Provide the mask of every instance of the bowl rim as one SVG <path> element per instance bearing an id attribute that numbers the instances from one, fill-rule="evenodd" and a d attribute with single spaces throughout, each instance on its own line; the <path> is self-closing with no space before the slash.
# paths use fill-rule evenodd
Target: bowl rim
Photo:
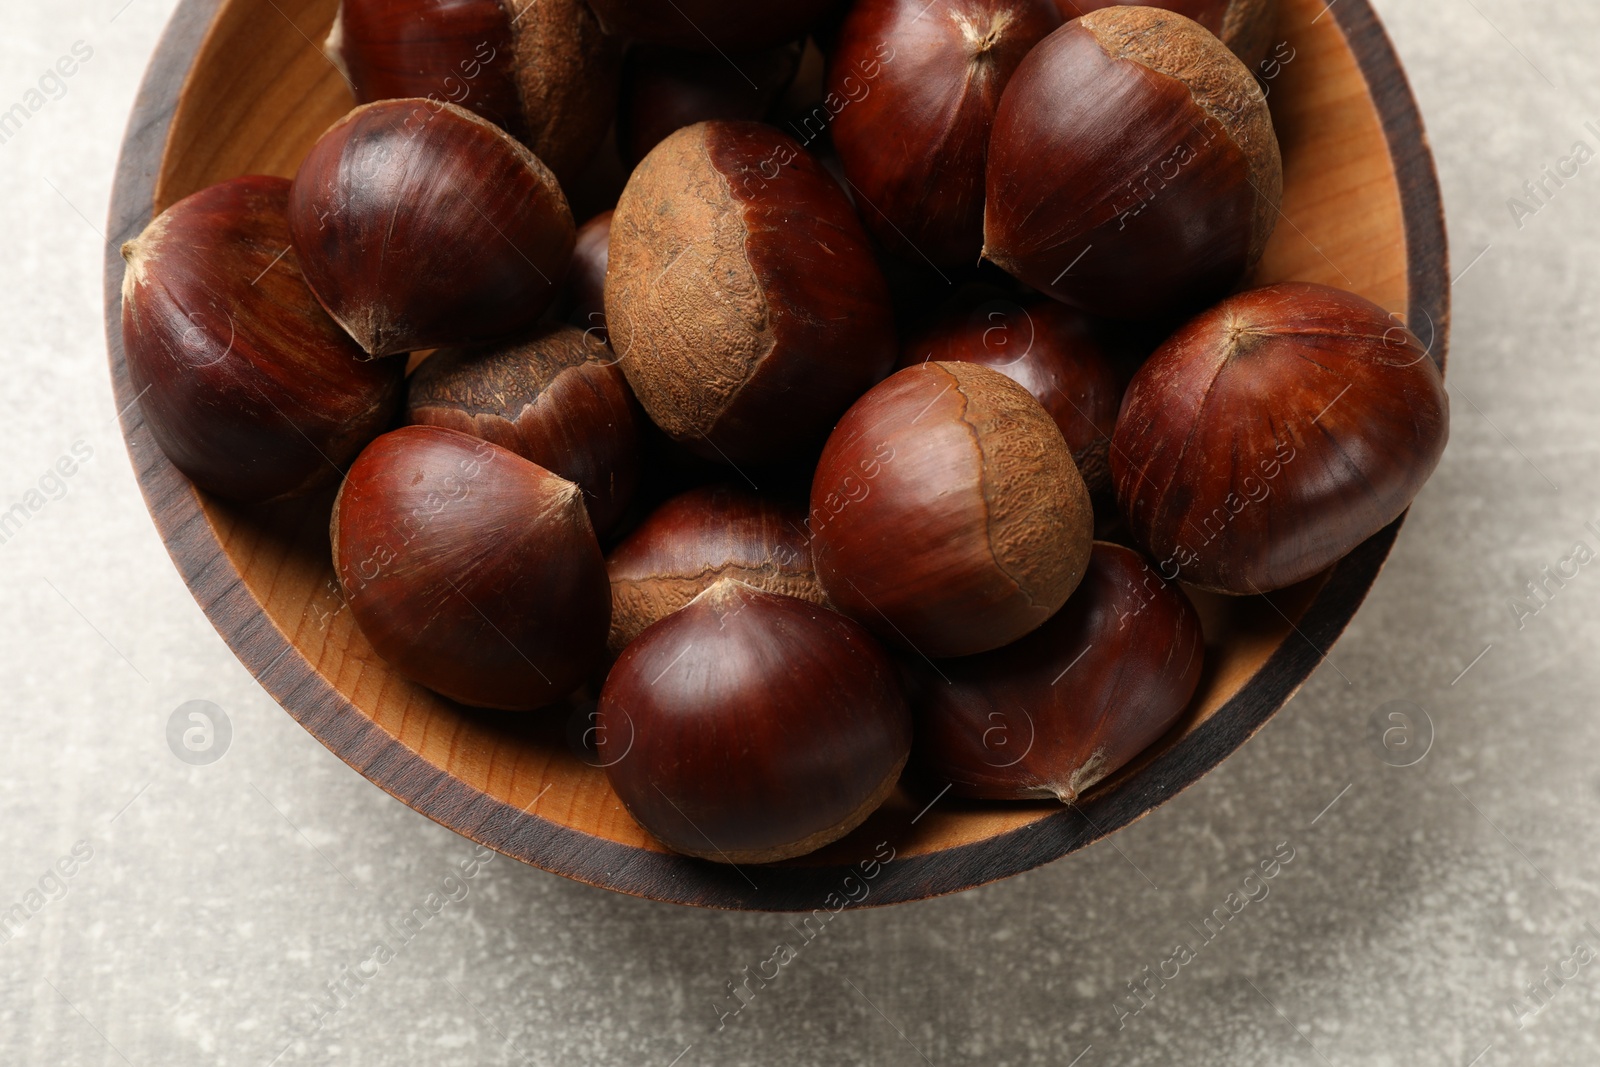
<path id="1" fill-rule="evenodd" d="M 885 862 L 866 875 L 852 863 L 755 869 L 760 888 L 740 869 L 600 839 L 495 799 L 428 762 L 362 713 L 316 671 L 256 601 L 206 518 L 196 489 L 164 458 L 146 426 L 128 373 L 121 338 L 122 243 L 138 234 L 150 220 L 167 134 L 189 71 L 223 0 L 181 0 L 165 28 L 137 93 L 122 145 L 110 201 L 104 272 L 105 320 L 114 396 L 130 458 L 153 520 L 175 566 L 219 634 L 268 693 L 325 746 L 375 784 L 423 815 L 507 856 L 584 883 L 661 901 L 720 909 L 830 912 L 931 898 L 1000 880 L 1062 857 L 1132 823 L 1182 791 L 1236 750 L 1294 696 L 1357 611 L 1394 545 L 1404 514 L 1337 564 L 1296 627 L 1245 685 L 1194 731 L 1152 760 L 1115 790 L 991 838 Z M 1450 285 L 1445 217 L 1432 154 L 1415 99 L 1394 48 L 1368 0 L 1347 0 L 1329 7 L 1355 58 L 1378 114 L 1396 174 L 1407 243 L 1408 323 L 1443 370 L 1449 333 Z M 851 879 L 871 888 L 858 901 L 849 888 Z"/>

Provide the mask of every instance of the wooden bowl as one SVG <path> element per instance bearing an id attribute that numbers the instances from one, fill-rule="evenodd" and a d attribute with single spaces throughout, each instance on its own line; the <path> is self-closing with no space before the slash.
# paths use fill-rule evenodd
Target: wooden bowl
<path id="1" fill-rule="evenodd" d="M 148 506 L 177 567 L 214 625 L 270 694 L 320 741 L 376 784 L 445 826 L 521 861 L 598 886 L 662 900 L 723 908 L 805 910 L 886 904 L 952 892 L 1015 874 L 1076 850 L 1153 810 L 1238 748 L 1296 691 L 1346 625 L 1382 566 L 1401 524 L 1398 520 L 1317 579 L 1269 597 L 1229 600 L 1199 596 L 1210 660 L 1200 691 L 1186 719 L 1146 755 L 1076 805 L 967 803 L 900 792 L 858 832 L 820 853 L 784 865 L 739 869 L 667 854 L 630 819 L 599 770 L 580 759 L 568 737 L 585 726 L 585 706 L 522 717 L 460 708 L 396 676 L 378 659 L 344 610 L 329 563 L 326 496 L 287 507 L 243 510 L 198 493 L 156 448 L 129 381 L 120 335 L 121 243 L 139 233 L 154 213 L 203 186 L 247 172 L 290 176 L 315 138 L 353 104 L 347 87 L 321 50 L 337 0 L 183 0 L 166 30 L 132 111 L 112 200 L 104 289 L 110 361 L 124 433 Z M 1258 274 L 1260 282 L 1309 279 L 1357 291 L 1404 317 L 1442 367 L 1448 322 L 1448 267 L 1440 200 L 1426 137 L 1399 63 L 1367 0 L 1283 0 L 1278 71 L 1267 84 L 1286 164 L 1283 215 Z"/>

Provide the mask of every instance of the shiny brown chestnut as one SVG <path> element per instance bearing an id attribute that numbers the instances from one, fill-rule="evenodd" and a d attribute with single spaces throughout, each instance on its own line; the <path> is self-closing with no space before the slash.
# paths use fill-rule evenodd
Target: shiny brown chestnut
<path id="1" fill-rule="evenodd" d="M 1064 603 L 1082 578 L 1092 543 L 1092 510 L 1086 489 L 1062 437 L 1047 411 L 1020 385 L 994 369 L 967 362 L 929 362 L 898 371 L 851 407 L 829 438 L 815 471 L 809 520 L 815 569 L 829 602 L 886 638 L 931 657 L 967 656 L 1006 645 L 1040 626 Z"/>
<path id="2" fill-rule="evenodd" d="M 722 577 L 733 578 L 752 587 L 821 604 L 824 600 L 814 572 L 803 507 L 722 485 L 695 488 L 665 502 L 608 555 L 607 566 L 611 586 L 612 610 L 608 648 L 617 654 L 647 627 L 678 610 Z"/>
<path id="3" fill-rule="evenodd" d="M 574 178 L 604 138 L 615 107 L 619 75 L 620 43 L 603 32 L 585 0 L 539 0 L 522 4 L 507 0 L 342 0 L 324 50 L 346 75 L 359 105 L 385 99 L 421 98 L 458 105 L 478 114 L 523 140 L 563 181 Z"/>
<path id="4" fill-rule="evenodd" d="M 1278 0 L 1147 0 L 1141 4 L 1136 0 L 1053 0 L 1063 19 L 1072 19 L 1092 11 L 1113 6 L 1145 6 L 1165 9 L 1189 17 L 1219 38 L 1253 71 L 1266 54 L 1278 15 Z"/>
<path id="5" fill-rule="evenodd" d="M 1282 588 L 1318 574 L 1401 515 L 1435 468 L 1448 439 L 1448 401 L 1439 369 L 1416 337 L 1379 306 L 1357 295 L 1321 285 L 1289 283 L 1238 293 L 1177 331 L 1143 366 L 1129 385 L 1113 440 L 1112 469 L 1117 499 L 1134 537 L 1151 553 L 1163 575 L 1222 593 L 1251 594 Z"/>
<path id="6" fill-rule="evenodd" d="M 1114 367 L 1092 334 L 1087 319 L 1080 312 L 1044 298 L 1021 304 L 1005 299 L 989 299 L 949 314 L 902 348 L 900 367 L 931 361 L 962 361 L 986 365 L 1024 386 L 1049 413 L 1062 434 L 1091 494 L 1110 489 L 1109 449 L 1123 390 Z"/>
<path id="7" fill-rule="evenodd" d="M 609 257 L 609 238 L 613 211 L 607 210 L 596 215 L 578 227 L 568 280 L 570 305 L 568 320 L 602 343 L 607 340 L 604 315 L 604 287 Z"/>
<path id="8" fill-rule="evenodd" d="M 659 142 L 678 129 L 705 120 L 757 120 L 764 119 L 798 72 L 802 52 L 800 43 L 792 41 L 771 48 L 731 55 L 725 60 L 695 52 L 641 44 L 630 49 L 624 65 L 621 98 L 617 113 L 618 149 L 627 165 L 636 165 Z"/>
<path id="9" fill-rule="evenodd" d="M 1181 15 L 1148 7 L 1110 7 L 1064 24 L 1029 53 L 1008 84 L 997 111 L 988 153 L 984 256 L 1037 290 L 1093 313 L 1130 319 L 1193 311 L 1220 297 L 1259 260 L 1276 221 L 1282 190 L 1281 159 L 1265 96 L 1250 71 L 1207 30 Z"/>
<path id="10" fill-rule="evenodd" d="M 802 37 L 838 0 L 692 0 L 589 0 L 605 32 L 645 42 L 702 52 L 759 49 Z"/>
<path id="11" fill-rule="evenodd" d="M 173 464 L 201 488 L 228 499 L 250 504 L 295 495 L 336 481 L 363 446 L 389 424 L 401 400 L 403 361 L 370 361 L 320 306 L 303 280 L 299 258 L 291 251 L 286 213 L 290 182 L 278 177 L 250 176 L 232 179 L 190 195 L 163 211 L 139 236 L 123 245 L 122 336 L 131 380 L 152 436 Z"/>
<path id="12" fill-rule="evenodd" d="M 643 416 L 607 346 L 574 326 L 545 326 L 516 343 L 439 350 L 424 360 L 408 381 L 407 422 L 451 428 L 492 442 L 579 486 L 596 532 L 605 533 L 617 524 L 637 485 Z"/>
<path id="13" fill-rule="evenodd" d="M 650 627 L 627 647 L 607 677 L 597 707 L 598 754 L 608 779 L 630 814 L 651 834 L 674 851 L 726 864 L 773 862 L 813 851 L 844 836 L 862 822 L 892 791 L 909 754 L 912 723 L 893 663 L 866 631 L 845 617 L 804 601 L 759 590 L 723 577 L 679 611 Z"/>
<path id="14" fill-rule="evenodd" d="M 1170 729 L 1186 709 L 1200 681 L 1205 647 L 1199 618 L 1183 591 L 1160 577 L 1136 550 L 1096 541 L 1082 583 L 1060 611 L 1034 633 L 1000 650 L 940 664 L 942 679 L 923 688 L 916 709 L 916 760 L 935 781 L 950 783 L 954 795 L 990 799 L 1056 798 L 1067 804 L 1135 758 Z"/>
<path id="15" fill-rule="evenodd" d="M 791 137 L 759 123 L 710 121 L 678 130 L 654 148 L 631 176 L 613 216 L 605 297 L 607 328 L 624 372 L 647 413 L 669 436 L 705 456 L 737 465 L 778 459 L 821 437 L 851 402 L 888 372 L 896 355 L 888 292 L 859 220 L 841 188 Z"/>
<path id="16" fill-rule="evenodd" d="M 483 118 L 458 107 L 418 98 L 361 105 L 333 125 L 313 146 L 294 179 L 287 208 L 291 235 L 309 285 L 330 314 L 373 356 L 504 337 L 532 325 L 559 292 L 574 245 L 574 223 L 562 191 L 548 168 L 519 142 Z"/>
<path id="17" fill-rule="evenodd" d="M 869 228 L 879 240 L 902 256 L 926 259 L 941 266 L 969 266 L 977 261 L 983 242 L 985 164 L 992 123 L 1005 85 L 1030 49 L 1061 24 L 1050 0 L 946 0 L 930 8 L 926 0 L 857 0 L 844 21 L 829 62 L 827 92 L 841 103 L 832 128 L 833 142 Z"/>
<path id="18" fill-rule="evenodd" d="M 355 461 L 335 500 L 330 527 L 335 572 L 356 623 L 376 651 L 398 673 L 461 703 L 505 710 L 531 710 L 558 701 L 573 691 L 600 661 L 610 616 L 604 563 L 577 486 L 498 446 L 452 430 L 430 426 L 406 426 L 377 438 Z"/>

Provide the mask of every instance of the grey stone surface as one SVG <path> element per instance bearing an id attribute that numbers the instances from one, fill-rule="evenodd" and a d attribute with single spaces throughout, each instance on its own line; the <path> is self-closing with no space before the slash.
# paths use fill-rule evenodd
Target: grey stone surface
<path id="1" fill-rule="evenodd" d="M 1600 1063 L 1600 963 L 1591 962 L 1541 1004 L 1524 987 L 1600 941 L 1600 717 L 1600 561 L 1591 562 L 1520 626 L 1509 601 L 1580 542 L 1600 551 L 1599 374 L 1600 161 L 1518 225 L 1506 202 L 1600 124 L 1600 6 L 1544 0 L 1380 0 L 1427 119 L 1444 186 L 1458 278 L 1451 372 L 1453 442 L 1365 608 L 1301 694 L 1241 752 L 1158 813 L 1086 852 L 999 885 L 923 904 L 844 915 L 719 1031 L 727 984 L 793 936 L 785 917 L 710 913 L 619 897 L 495 858 L 464 882 L 444 882 L 472 846 L 380 793 L 323 749 L 267 697 L 217 637 L 173 570 L 146 514 L 115 425 L 101 333 L 100 230 L 125 114 L 172 0 L 7 2 L 0 20 L 0 111 L 81 40 L 94 54 L 0 151 L 5 386 L 0 389 L 0 503 L 23 497 L 63 455 L 92 453 L 24 528 L 0 546 L 0 906 L 41 904 L 0 950 L 0 1064 L 178 1064 L 886 1064 L 1568 1065 Z M 213 701 L 232 728 L 226 755 L 209 765 L 176 759 L 166 737 L 173 711 L 191 700 Z M 1414 767 L 1389 766 L 1370 744 L 1374 711 L 1394 700 L 1425 708 L 1433 744 Z M 1293 858 L 1212 942 L 1195 930 L 1281 842 Z M 430 892 L 457 896 L 375 971 L 363 961 Z M 1128 986 L 1161 968 L 1179 941 L 1199 947 L 1174 978 L 1139 1001 Z M 327 988 L 358 967 L 370 975 L 342 1005 Z"/>

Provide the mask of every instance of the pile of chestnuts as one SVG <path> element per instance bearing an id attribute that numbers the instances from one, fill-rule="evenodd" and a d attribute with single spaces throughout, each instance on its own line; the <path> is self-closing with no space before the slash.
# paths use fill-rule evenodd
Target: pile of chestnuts
<path id="1" fill-rule="evenodd" d="M 1273 0 L 1173 0 L 1151 7 L 1094 0 L 343 0 L 328 45 L 358 103 L 313 145 L 294 177 L 239 176 L 175 202 L 125 247 L 122 326 L 128 366 L 149 432 L 198 488 L 251 510 L 294 497 L 328 508 L 333 569 L 356 626 L 391 670 L 465 707 L 551 715 L 596 700 L 598 763 L 629 813 L 667 848 L 716 862 L 774 862 L 821 848 L 859 825 L 901 782 L 982 800 L 1075 802 L 1180 724 L 1202 680 L 1206 639 L 1186 588 L 1247 597 L 1313 578 L 1402 513 L 1434 469 L 1447 439 L 1447 401 L 1435 361 L 1399 320 L 1361 296 L 1315 284 L 1249 282 L 1278 218 L 1284 171 L 1267 101 L 1253 73 L 1273 34 Z"/>

